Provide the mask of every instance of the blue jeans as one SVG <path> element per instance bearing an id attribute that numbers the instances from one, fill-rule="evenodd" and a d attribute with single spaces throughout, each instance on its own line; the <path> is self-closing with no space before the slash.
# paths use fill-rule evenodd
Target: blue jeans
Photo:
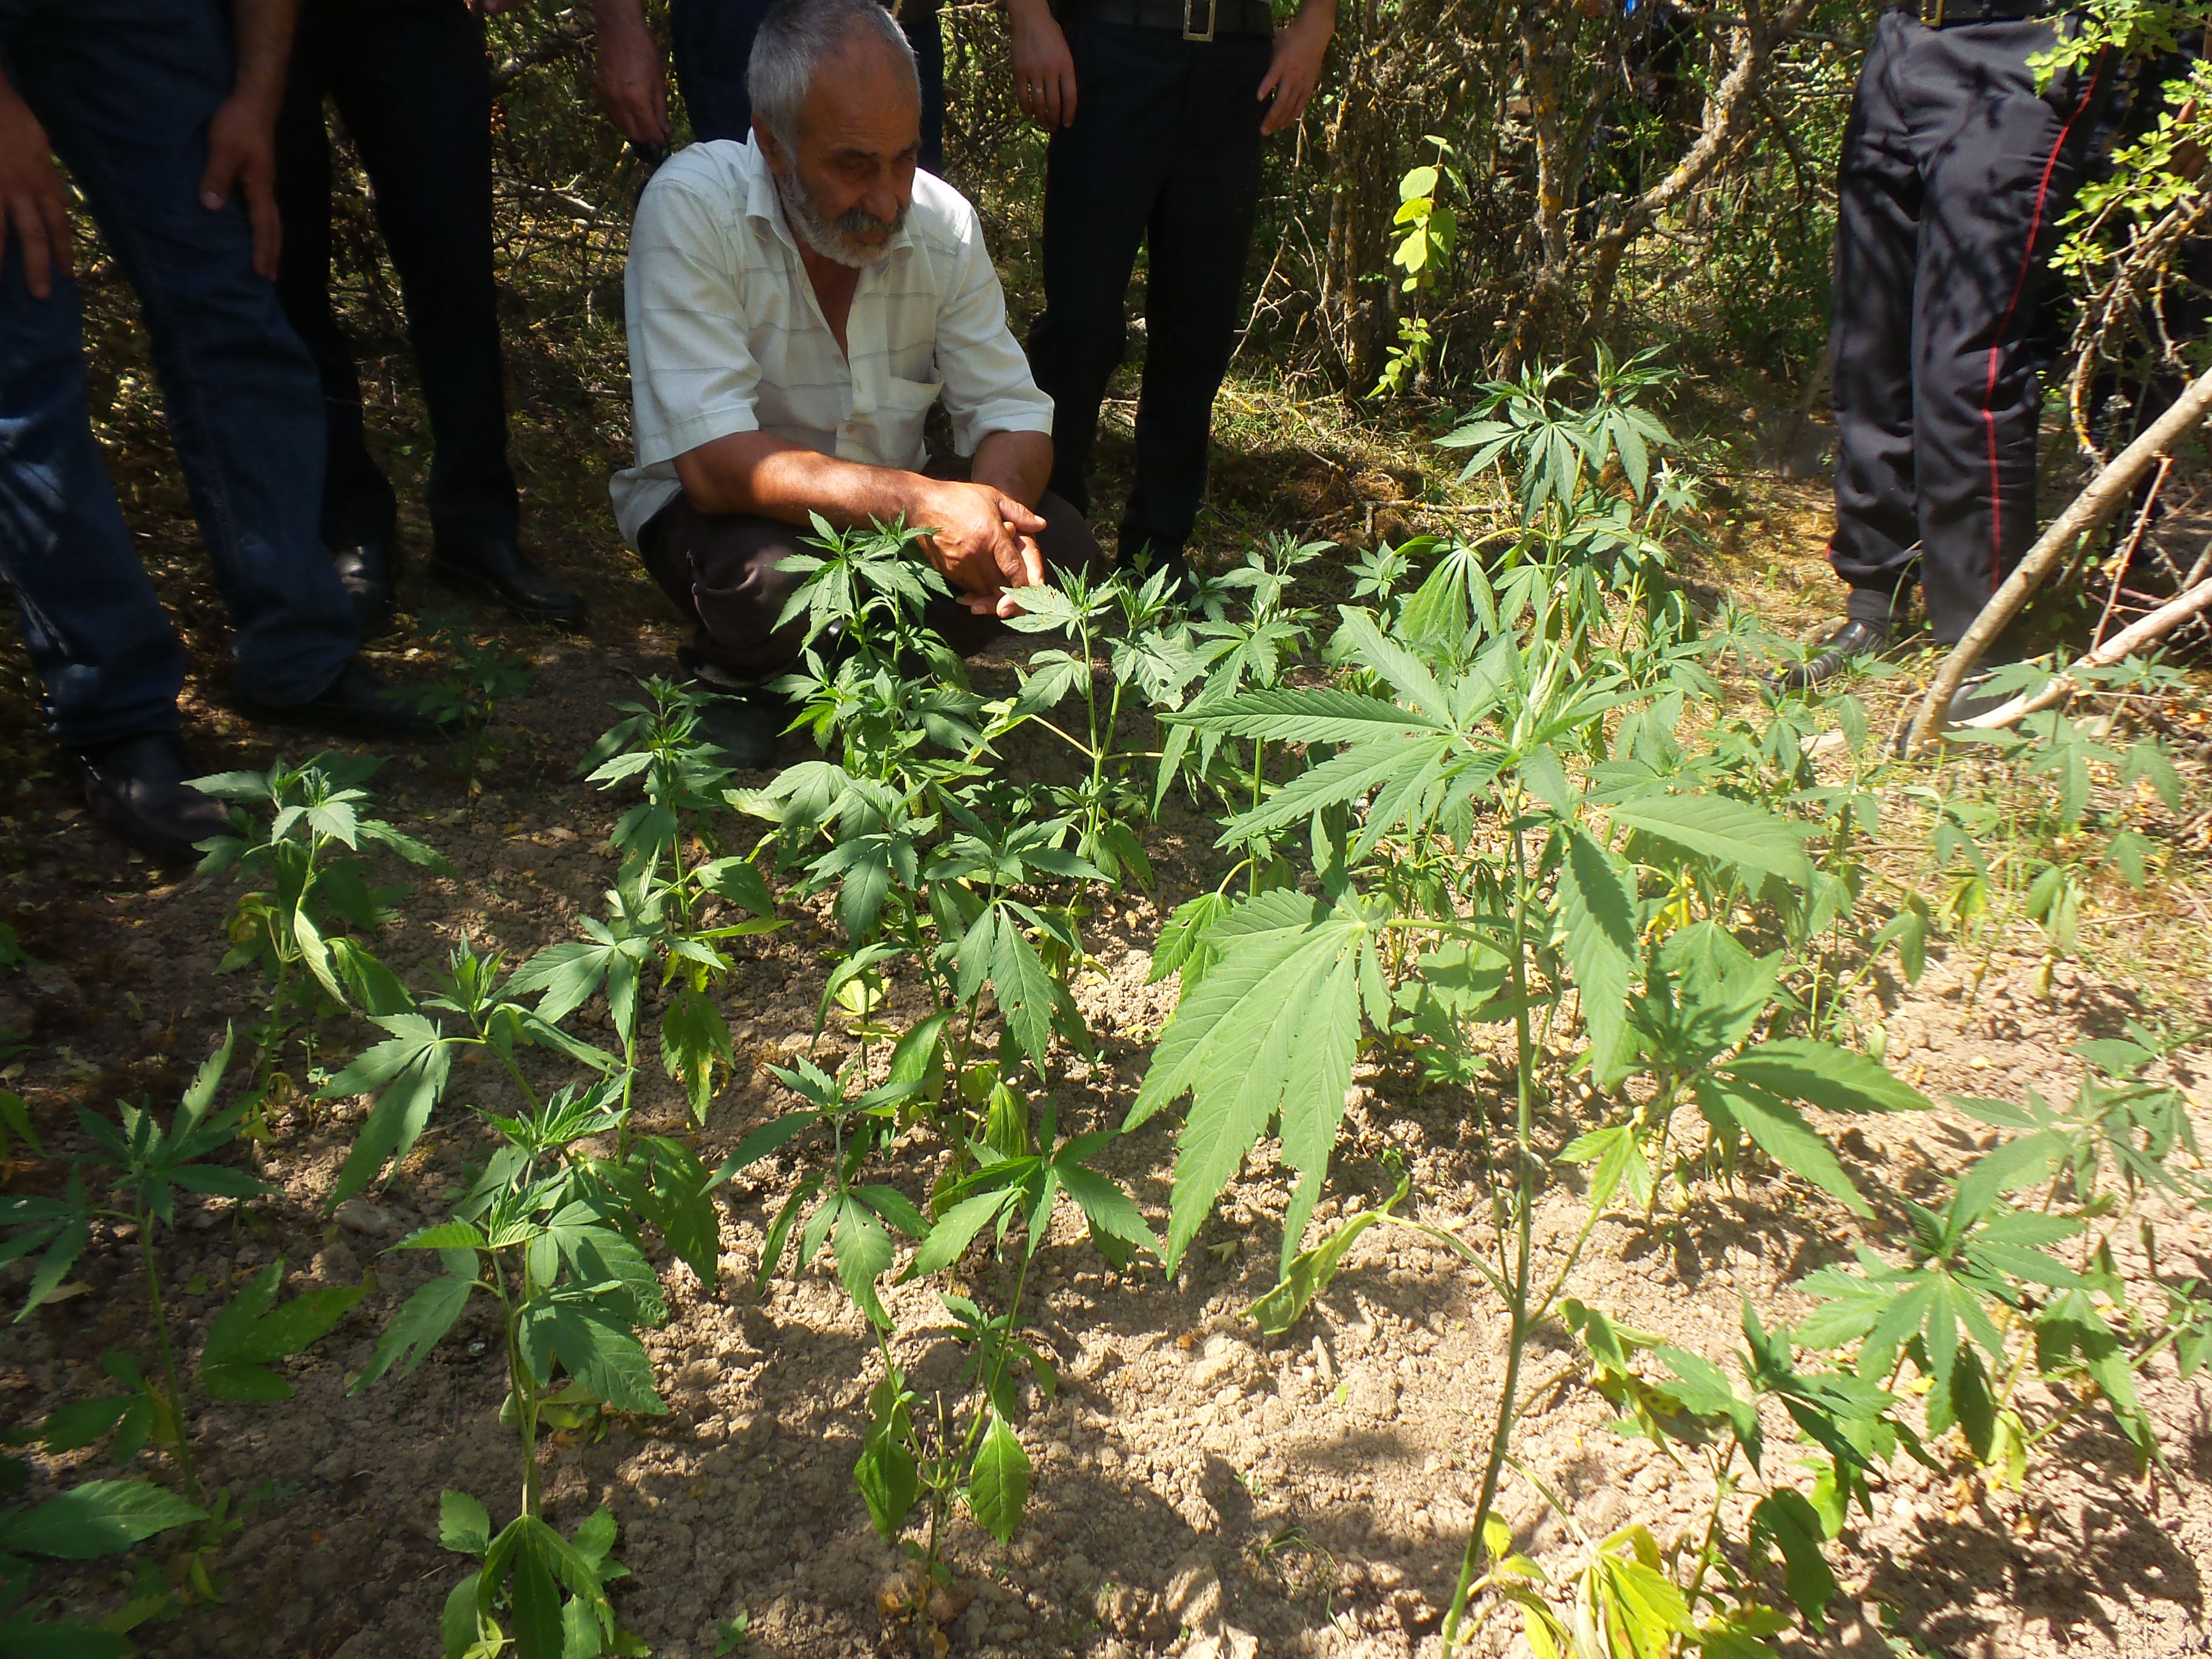
<path id="1" fill-rule="evenodd" d="M 209 118 L 234 83 L 232 38 L 216 0 L 0 0 L 0 60 L 82 189 L 104 237 L 139 296 L 176 449 L 234 632 L 235 690 L 246 701 L 282 705 L 310 700 L 331 683 L 359 646 L 350 605 L 316 533 L 323 464 L 322 404 L 313 363 L 283 319 L 273 286 L 252 272 L 249 222 L 241 200 L 210 213 L 198 200 Z M 135 552 L 91 424 L 77 286 L 57 272 L 50 298 L 32 297 L 13 239 L 0 271 L 0 574 L 14 590 L 56 737 L 74 749 L 176 727 L 185 653 Z"/>
<path id="2" fill-rule="evenodd" d="M 695 141 L 745 140 L 750 130 L 751 109 L 744 82 L 752 40 L 774 0 L 672 0 L 670 32 L 674 72 Z M 921 102 L 921 167 L 937 174 L 943 172 L 944 45 L 937 0 L 908 0 L 900 9 L 902 27 L 915 55 Z"/>

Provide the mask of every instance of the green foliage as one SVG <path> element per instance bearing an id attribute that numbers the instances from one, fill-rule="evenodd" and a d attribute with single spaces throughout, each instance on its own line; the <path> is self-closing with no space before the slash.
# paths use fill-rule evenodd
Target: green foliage
<path id="1" fill-rule="evenodd" d="M 319 1021 L 326 1014 L 349 1010 L 374 1018 L 390 1016 L 410 1005 L 400 982 L 363 942 L 392 919 L 388 907 L 404 889 L 372 886 L 364 848 L 381 848 L 413 865 L 451 877 L 451 868 L 434 849 L 365 811 L 372 798 L 362 786 L 381 763 L 378 757 L 316 756 L 296 768 L 281 759 L 264 773 L 233 772 L 193 780 L 203 792 L 233 803 L 234 834 L 204 842 L 204 874 L 230 869 L 261 884 L 240 896 L 228 930 L 233 945 L 218 971 L 257 966 L 269 988 L 267 1012 L 250 1033 L 259 1051 L 257 1076 L 265 1084 L 276 1076 L 284 1048 L 296 1035 L 311 1074 L 315 1071 Z M 257 823 L 254 807 L 269 811 L 266 824 Z"/>
<path id="2" fill-rule="evenodd" d="M 621 1127 L 623 1079 L 609 1078 L 583 1091 L 565 1087 L 514 1118 L 486 1117 L 506 1142 L 457 1206 L 454 1218 L 420 1230 L 394 1249 L 439 1251 L 445 1273 L 416 1290 L 389 1325 L 354 1388 L 356 1391 L 392 1371 L 406 1376 L 450 1329 L 475 1291 L 485 1291 L 499 1304 L 513 1400 L 517 1410 L 532 1513 L 535 1513 L 537 1419 L 558 1367 L 605 1407 L 652 1415 L 664 1412 L 637 1330 L 665 1322 L 667 1311 L 658 1279 L 641 1247 L 639 1212 L 667 1215 L 672 1194 L 651 1182 L 658 1166 L 638 1158 L 604 1161 L 578 1145 Z M 678 1193 L 689 1203 L 704 1200 L 696 1164 L 677 1161 Z"/>
<path id="3" fill-rule="evenodd" d="M 650 1650 L 620 1626 L 605 1588 L 629 1571 L 611 1557 L 617 1524 L 606 1509 L 597 1510 L 567 1538 L 530 1511 L 519 1515 L 495 1535 L 484 1505 L 466 1493 L 447 1488 L 441 1495 L 440 1540 L 447 1549 L 482 1561 L 481 1569 L 455 1584 L 443 1608 L 441 1628 L 446 1659 L 491 1659 L 510 1650 L 517 1659 L 588 1659 L 599 1655 L 645 1655 Z"/>
<path id="4" fill-rule="evenodd" d="M 1517 380 L 1487 382 L 1476 387 L 1477 401 L 1462 425 L 1439 441 L 1441 447 L 1473 450 L 1461 476 L 1468 478 L 1493 465 L 1509 465 L 1519 480 L 1519 501 L 1523 520 L 1533 524 L 1552 512 L 1574 513 L 1601 485 L 1609 465 L 1617 466 L 1622 481 L 1637 501 L 1644 500 L 1651 475 L 1651 453 L 1674 442 L 1664 423 L 1641 404 L 1642 394 L 1667 384 L 1673 377 L 1651 349 L 1618 362 L 1600 344 L 1593 371 L 1594 403 L 1578 409 L 1565 404 L 1554 393 L 1571 373 L 1565 366 L 1526 369 Z"/>
<path id="5" fill-rule="evenodd" d="M 586 939 L 548 947 L 517 972 L 511 988 L 516 995 L 541 993 L 538 1018 L 554 1024 L 602 991 L 630 1067 L 637 1063 L 641 975 L 657 959 L 664 1003 L 659 1038 L 664 1070 L 684 1086 L 695 1121 L 703 1123 L 720 1081 L 730 1075 L 733 1054 L 726 1018 L 710 993 L 726 981 L 732 968 L 724 941 L 776 930 L 773 897 L 754 862 L 723 850 L 722 827 L 731 773 L 707 734 L 698 692 L 657 678 L 641 683 L 650 701 L 618 705 L 629 716 L 600 737 L 579 769 L 604 789 L 635 781 L 645 798 L 623 813 L 610 837 L 622 860 L 606 921 L 586 921 Z"/>
<path id="6" fill-rule="evenodd" d="M 496 636 L 480 637 L 471 629 L 466 612 L 446 609 L 422 617 L 422 630 L 434 642 L 441 655 L 439 674 L 416 693 L 417 706 L 446 732 L 452 761 L 472 798 L 478 789 L 477 774 L 498 757 L 491 724 L 499 705 L 526 695 L 535 674 L 527 655 L 505 650 Z"/>

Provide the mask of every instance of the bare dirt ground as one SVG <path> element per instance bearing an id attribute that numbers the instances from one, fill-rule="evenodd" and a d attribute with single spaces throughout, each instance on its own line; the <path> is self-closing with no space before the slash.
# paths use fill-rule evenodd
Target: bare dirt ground
<path id="1" fill-rule="evenodd" d="M 1021 1432 L 1037 1465 L 1030 1511 L 1010 1550 L 957 1526 L 954 1652 L 1006 1656 L 1387 1656 L 1431 1654 L 1475 1500 L 1480 1441 L 1499 1377 L 1502 1318 L 1439 1249 L 1370 1233 L 1334 1288 L 1288 1338 L 1267 1342 L 1242 1313 L 1273 1280 L 1284 1187 L 1264 1166 L 1233 1186 L 1178 1279 L 1112 1273 L 1079 1236 L 1054 1242 L 1024 1312 L 1061 1367 L 1059 1398 L 1032 1398 Z M 438 1610 L 461 1565 L 435 1541 L 438 1489 L 465 1488 L 503 1508 L 520 1483 L 499 1354 L 466 1325 L 410 1378 L 346 1395 L 385 1318 L 426 1268 L 385 1248 L 447 1202 L 484 1146 L 459 1100 L 499 1104 L 496 1079 L 480 1072 L 374 1202 L 327 1220 L 321 1205 L 353 1126 L 345 1109 L 294 1118 L 264 1154 L 278 1200 L 190 1210 L 166 1266 L 185 1343 L 244 1279 L 281 1255 L 297 1285 L 374 1282 L 374 1294 L 290 1373 L 293 1403 L 211 1408 L 200 1431 L 210 1481 L 263 1494 L 226 1556 L 223 1601 L 137 1635 L 149 1654 L 382 1658 L 435 1652 Z M 622 1615 L 665 1659 L 708 1659 L 720 1620 L 750 1618 L 749 1654 L 836 1656 L 907 1650 L 878 1600 L 899 1561 L 872 1533 L 849 1475 L 879 1361 L 835 1279 L 814 1274 L 751 1294 L 764 1230 L 792 1176 L 771 1161 L 726 1188 L 719 1285 L 670 1265 L 672 1322 L 648 1340 L 673 1411 L 550 1449 L 550 1516 L 566 1528 L 603 1503 L 621 1521 Z M 2142 1656 L 2208 1651 L 2204 1576 L 2212 1567 L 2212 1430 L 2203 1377 L 2184 1383 L 2162 1360 L 2143 1382 L 2174 1474 L 2138 1478 L 2125 1443 L 2092 1413 L 2039 1452 L 2022 1491 L 1993 1492 L 1963 1464 L 1940 1480 L 1901 1458 L 1849 1545 L 1836 1626 L 1800 1651 L 1887 1655 L 1890 1624 L 1929 1655 Z M 20 646 L 2 647 L 0 911 L 44 966 L 0 984 L 0 1024 L 30 1030 L 6 1075 L 64 1150 L 71 1104 L 146 1098 L 162 1107 L 258 988 L 218 974 L 228 881 L 155 872 L 89 828 L 37 729 Z M 402 972 L 431 967 L 459 939 L 521 955 L 571 933 L 612 873 L 605 840 L 619 804 L 574 780 L 574 763 L 640 674 L 666 667 L 676 634 L 605 532 L 567 532 L 549 511 L 539 540 L 596 604 L 589 633 L 561 640 L 476 613 L 476 623 L 532 656 L 534 688 L 500 715 L 500 757 L 472 801 L 439 758 L 395 754 L 373 785 L 389 815 L 446 851 L 459 878 L 425 880 L 380 948 Z M 1949 1109 L 1857 1126 L 1840 1143 L 1880 1214 L 1868 1228 L 1795 1180 L 1749 1178 L 1644 1223 L 1601 1226 L 1572 1291 L 1615 1316 L 1719 1358 L 1735 1346 L 1741 1297 L 1785 1320 L 1808 1305 L 1788 1286 L 1858 1242 L 1899 1237 L 1898 1204 L 1972 1158 L 1989 1132 Z M 2143 915 L 2091 916 L 2083 964 L 2036 998 L 2027 951 L 1937 951 L 1917 988 L 1886 987 L 1861 1014 L 1883 1025 L 1891 1064 L 1931 1094 L 2070 1098 L 2080 1066 L 2066 1048 L 2144 1009 L 2209 1017 L 2201 902 L 2177 890 Z M 1593 1534 L 1642 1517 L 1666 1540 L 1703 1501 L 1697 1479 L 1613 1434 L 1559 1332 L 1540 1346 L 1521 1455 Z M 1323 1216 L 1387 1194 L 1401 1162 L 1425 1219 L 1480 1221 L 1488 1194 L 1478 1121 L 1501 1105 L 1369 1066 Z M 1152 843 L 1164 886 L 1095 920 L 1100 971 L 1081 990 L 1103 1060 L 1060 1104 L 1071 1127 L 1118 1123 L 1172 994 L 1144 982 L 1161 916 L 1203 878 L 1210 831 L 1172 813 Z M 133 1246 L 110 1232 L 84 1256 L 79 1293 L 0 1332 L 0 1419 L 21 1425 L 102 1389 L 97 1356 L 143 1322 Z M 765 1068 L 806 1046 L 831 931 L 812 915 L 779 935 L 744 941 L 730 1001 L 742 1065 L 704 1131 L 709 1161 L 787 1103 Z M 165 587 L 196 647 L 187 729 L 210 769 L 307 753 L 311 743 L 247 728 L 222 708 L 220 625 L 165 472 L 126 461 Z M 1708 571 L 1794 631 L 1822 614 L 1814 487 L 1748 477 Z M 1249 467 L 1344 535 L 1400 509 L 1406 482 L 1369 454 Z M 928 1291 L 892 1291 L 899 1359 L 924 1390 L 957 1364 Z M 1107 1161 L 1155 1218 L 1164 1212 L 1172 1124 L 1164 1117 L 1114 1146 Z M 2212 1273 L 2212 1216 L 2155 1213 L 2166 1271 Z M 1573 1540 L 1525 1482 L 1510 1481 L 1504 1507 L 1522 1547 L 1560 1559 Z M 1560 1249 L 1580 1212 L 1563 1188 L 1541 1213 L 1539 1241 Z M 919 1194 L 934 1155 L 919 1138 L 901 1147 L 891 1178 Z M 116 1583 L 58 1580 L 94 1613 L 122 1599 Z M 1517 1638 L 1502 1618 L 1480 1633 L 1474 1652 L 1504 1654 Z M 643 1110 L 673 1129 L 683 1103 L 662 1084 Z M 404 677 L 415 648 L 403 630 L 383 661 Z"/>

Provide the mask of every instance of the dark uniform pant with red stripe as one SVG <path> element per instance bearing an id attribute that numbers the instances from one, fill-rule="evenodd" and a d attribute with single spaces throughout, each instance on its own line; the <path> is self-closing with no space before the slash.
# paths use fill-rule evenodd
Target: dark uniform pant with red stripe
<path id="1" fill-rule="evenodd" d="M 1937 641 L 1955 642 L 2036 536 L 2039 314 L 2049 301 L 2044 264 L 2080 176 L 2100 77 L 2090 71 L 2061 76 L 2039 96 L 2027 58 L 2052 44 L 2052 27 L 2039 21 L 1928 27 L 1906 12 L 1881 16 L 1857 84 L 1841 153 L 1831 344 L 1833 407 L 1839 433 L 1832 565 L 1852 589 L 1849 614 L 1874 623 L 1888 620 L 1917 558 L 1927 614 Z"/>

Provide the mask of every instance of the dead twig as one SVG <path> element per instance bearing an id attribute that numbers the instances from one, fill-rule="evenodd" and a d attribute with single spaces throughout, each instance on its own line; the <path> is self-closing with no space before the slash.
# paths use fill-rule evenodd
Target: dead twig
<path id="1" fill-rule="evenodd" d="M 2013 621 L 2048 574 L 2109 519 L 2144 471 L 2184 435 L 2212 416 L 2212 371 L 2195 380 L 2164 414 L 2082 490 L 2043 534 L 1995 594 L 1944 662 L 1931 684 L 1906 738 L 1907 755 L 1922 749 L 1938 728 L 1950 699 L 1992 641 Z"/>

